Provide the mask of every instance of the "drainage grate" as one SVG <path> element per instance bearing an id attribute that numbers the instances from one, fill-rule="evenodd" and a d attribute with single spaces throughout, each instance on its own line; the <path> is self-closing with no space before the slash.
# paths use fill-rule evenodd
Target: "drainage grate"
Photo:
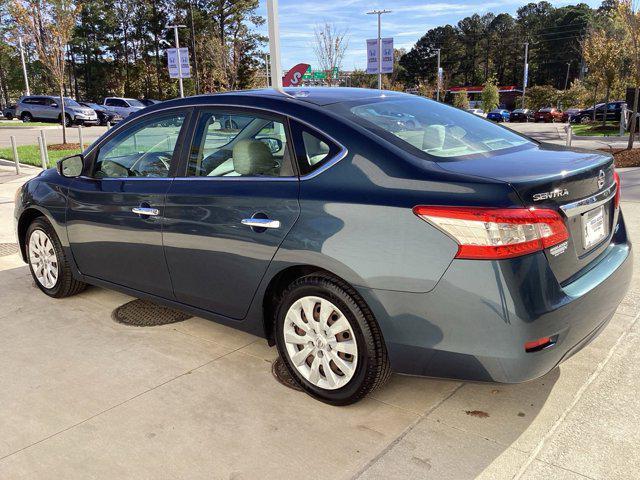
<path id="1" fill-rule="evenodd" d="M 19 248 L 17 243 L 0 243 L 0 256 L 6 256 L 14 254 L 18 252 Z"/>
<path id="2" fill-rule="evenodd" d="M 279 357 L 272 363 L 272 374 L 279 382 L 285 386 L 295 390 L 302 391 L 296 380 L 292 377 L 282 359 Z"/>
<path id="3" fill-rule="evenodd" d="M 174 323 L 186 320 L 192 317 L 189 314 L 145 300 L 137 299 L 120 306 L 115 309 L 112 314 L 112 318 L 119 323 L 135 326 L 156 326 Z"/>

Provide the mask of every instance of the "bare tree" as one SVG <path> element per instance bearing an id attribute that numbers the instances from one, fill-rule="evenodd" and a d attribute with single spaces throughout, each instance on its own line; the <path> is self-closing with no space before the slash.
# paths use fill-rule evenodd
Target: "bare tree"
<path id="1" fill-rule="evenodd" d="M 634 0 L 621 0 L 618 6 L 618 12 L 625 27 L 629 53 L 631 57 L 633 66 L 634 74 L 633 76 L 635 91 L 633 106 L 628 144 L 629 149 L 633 148 L 637 121 L 640 91 L 640 11 L 636 11 L 638 6 Z"/>
<path id="2" fill-rule="evenodd" d="M 333 77 L 334 68 L 340 70 L 349 41 L 346 29 L 339 29 L 333 24 L 326 22 L 315 26 L 314 31 L 314 40 L 313 49 L 320 68 L 326 72 L 328 76 L 330 85 L 338 80 Z"/>
<path id="3" fill-rule="evenodd" d="M 66 143 L 66 118 L 64 100 L 65 56 L 67 45 L 72 34 L 79 8 L 70 0 L 13 0 L 11 7 L 12 14 L 23 32 L 34 44 L 40 61 L 49 72 L 58 89 L 60 97 L 61 119 L 63 130 L 63 143 Z"/>

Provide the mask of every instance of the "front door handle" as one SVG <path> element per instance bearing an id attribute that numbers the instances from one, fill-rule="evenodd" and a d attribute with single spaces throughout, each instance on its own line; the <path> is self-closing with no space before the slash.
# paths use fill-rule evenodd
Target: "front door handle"
<path id="1" fill-rule="evenodd" d="M 139 215 L 150 216 L 158 216 L 159 214 L 159 210 L 154 208 L 146 207 L 134 207 L 133 209 L 132 207 L 132 212 Z"/>
<path id="2" fill-rule="evenodd" d="M 257 218 L 253 217 L 255 218 L 242 219 L 241 222 L 244 225 L 257 228 L 266 228 L 275 229 L 280 228 L 281 224 L 280 221 L 267 218 Z"/>

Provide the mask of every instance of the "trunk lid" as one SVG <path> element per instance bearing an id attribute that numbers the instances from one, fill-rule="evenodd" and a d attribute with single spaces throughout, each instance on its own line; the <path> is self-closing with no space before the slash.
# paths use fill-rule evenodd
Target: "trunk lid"
<path id="1" fill-rule="evenodd" d="M 570 236 L 567 242 L 545 250 L 550 265 L 560 284 L 568 283 L 604 251 L 610 242 L 617 219 L 617 212 L 614 206 L 615 188 L 613 158 L 608 154 L 547 144 L 543 144 L 534 148 L 482 158 L 438 162 L 440 167 L 450 171 L 508 182 L 515 190 L 526 207 L 551 208 L 561 213 Z"/>

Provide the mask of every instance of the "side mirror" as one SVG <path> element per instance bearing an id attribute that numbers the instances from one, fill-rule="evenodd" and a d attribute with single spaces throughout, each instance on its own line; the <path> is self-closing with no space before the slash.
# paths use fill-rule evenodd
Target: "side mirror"
<path id="1" fill-rule="evenodd" d="M 283 143 L 280 139 L 272 137 L 263 137 L 265 138 L 261 138 L 257 139 L 259 140 L 267 145 L 272 154 L 276 154 L 277 152 L 281 151 L 283 147 Z"/>
<path id="2" fill-rule="evenodd" d="M 84 162 L 84 158 L 82 154 L 70 156 L 62 159 L 57 162 L 57 170 L 60 175 L 64 177 L 71 178 L 79 177 L 82 174 Z"/>

